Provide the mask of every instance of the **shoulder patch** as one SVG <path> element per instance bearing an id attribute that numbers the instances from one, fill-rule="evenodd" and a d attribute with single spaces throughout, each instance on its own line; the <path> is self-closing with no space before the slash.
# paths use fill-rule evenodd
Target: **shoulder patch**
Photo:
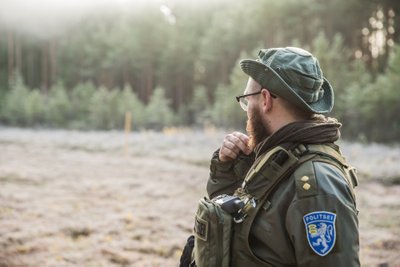
<path id="1" fill-rule="evenodd" d="M 196 215 L 195 219 L 194 232 L 195 236 L 200 239 L 204 241 L 207 241 L 208 235 L 208 222 Z"/>
<path id="2" fill-rule="evenodd" d="M 320 256 L 325 256 L 331 251 L 334 246 L 336 239 L 336 233 L 335 226 L 336 214 L 331 212 L 323 211 L 319 211 L 315 212 L 312 212 L 305 215 L 303 217 L 308 242 L 313 251 Z"/>

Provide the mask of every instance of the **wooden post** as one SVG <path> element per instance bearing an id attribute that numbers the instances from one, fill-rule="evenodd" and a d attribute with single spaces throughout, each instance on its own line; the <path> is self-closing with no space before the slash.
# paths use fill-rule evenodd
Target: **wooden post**
<path id="1" fill-rule="evenodd" d="M 125 128 L 124 126 L 125 132 L 125 139 L 124 152 L 125 156 L 129 156 L 129 137 L 131 130 L 131 112 L 127 111 L 126 113 L 125 111 Z"/>

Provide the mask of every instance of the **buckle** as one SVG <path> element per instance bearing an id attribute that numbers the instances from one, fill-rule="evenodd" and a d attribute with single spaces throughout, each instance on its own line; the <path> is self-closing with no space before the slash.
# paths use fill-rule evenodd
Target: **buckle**
<path id="1" fill-rule="evenodd" d="M 237 212 L 235 216 L 233 216 L 233 219 L 235 223 L 240 223 L 244 221 L 244 220 L 247 216 L 250 210 L 254 209 L 256 206 L 256 202 L 254 198 L 246 198 L 244 201 L 244 207 Z"/>
<path id="2" fill-rule="evenodd" d="M 308 153 L 309 151 L 308 146 L 303 144 L 299 144 L 299 145 L 295 147 L 292 151 L 295 156 L 299 158 L 304 155 Z"/>

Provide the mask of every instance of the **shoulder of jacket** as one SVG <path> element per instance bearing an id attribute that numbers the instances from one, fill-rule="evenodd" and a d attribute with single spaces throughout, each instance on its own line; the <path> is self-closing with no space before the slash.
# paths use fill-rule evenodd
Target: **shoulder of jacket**
<path id="1" fill-rule="evenodd" d="M 330 191 L 332 186 L 338 186 L 337 181 L 340 181 L 348 187 L 354 196 L 353 190 L 343 170 L 334 164 L 330 164 L 329 162 L 322 161 L 316 160 L 312 160 L 305 162 L 298 167 L 293 174 L 295 182 L 296 192 L 298 197 L 301 198 L 313 196 L 320 194 L 321 192 Z M 333 176 L 336 177 L 334 180 Z"/>
<path id="2" fill-rule="evenodd" d="M 299 198 L 307 197 L 317 195 L 318 193 L 318 187 L 315 170 L 314 169 L 314 165 L 312 160 L 305 162 L 298 167 L 293 174 L 293 175 L 295 182 L 296 192 Z"/>

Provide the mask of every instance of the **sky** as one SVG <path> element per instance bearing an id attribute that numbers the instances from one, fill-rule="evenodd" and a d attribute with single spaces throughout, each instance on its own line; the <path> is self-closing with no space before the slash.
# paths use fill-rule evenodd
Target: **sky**
<path id="1" fill-rule="evenodd" d="M 122 11 L 128 11 L 137 8 L 147 0 L 0 0 L 0 26 L 7 29 L 13 29 L 14 31 L 45 38 L 49 36 L 54 35 L 71 25 L 79 21 L 84 17 L 93 13 L 103 10 L 118 9 Z M 160 7 L 165 5 L 165 0 L 153 0 L 160 3 Z M 168 10 L 165 7 L 159 11 L 165 14 Z"/>

